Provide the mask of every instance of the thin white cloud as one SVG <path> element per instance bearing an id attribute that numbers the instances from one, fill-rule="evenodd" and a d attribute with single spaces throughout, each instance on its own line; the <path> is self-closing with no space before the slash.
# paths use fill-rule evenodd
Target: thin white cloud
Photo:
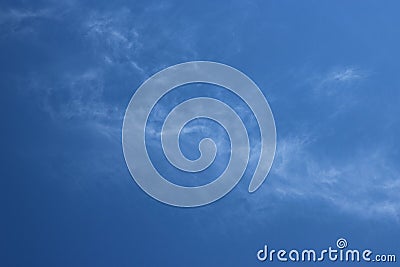
<path id="1" fill-rule="evenodd" d="M 338 67 L 324 74 L 320 74 L 312 75 L 309 80 L 311 85 L 316 92 L 321 93 L 328 95 L 336 95 L 345 92 L 347 93 L 350 89 L 354 89 L 358 87 L 358 83 L 368 78 L 369 72 L 353 66 L 347 66 L 343 67 Z"/>
<path id="2" fill-rule="evenodd" d="M 365 73 L 364 73 L 358 69 L 357 69 L 353 67 L 348 67 L 341 70 L 335 71 L 334 71 L 328 74 L 328 77 L 325 79 L 328 81 L 332 81 L 347 82 L 361 79 L 365 77 Z"/>
<path id="3" fill-rule="evenodd" d="M 347 212 L 360 214 L 361 216 L 372 217 L 377 215 L 384 216 L 389 216 L 397 220 L 400 220 L 400 198 L 397 193 L 400 187 L 400 173 L 398 169 L 386 163 L 387 151 L 381 150 L 365 150 L 344 160 L 333 160 L 329 163 L 325 163 L 316 155 L 312 152 L 313 142 L 307 137 L 292 137 L 284 139 L 279 142 L 276 158 L 272 172 L 280 182 L 276 184 L 274 190 L 281 196 L 288 196 L 296 198 L 320 198 Z"/>
<path id="4" fill-rule="evenodd" d="M 120 9 L 120 10 L 107 13 L 92 12 L 87 19 L 82 22 L 82 29 L 85 34 L 87 39 L 98 53 L 102 54 L 102 57 L 107 64 L 124 64 L 140 74 L 142 76 L 146 75 L 146 70 L 141 65 L 138 52 L 142 47 L 139 32 L 135 29 L 136 23 L 132 22 L 133 14 L 127 9 Z"/>
<path id="5" fill-rule="evenodd" d="M 311 102 L 318 105 L 325 103 L 324 108 L 329 108 L 329 118 L 334 118 L 350 110 L 359 104 L 360 98 L 361 90 L 366 84 L 373 72 L 365 68 L 350 65 L 350 66 L 331 67 L 328 71 L 320 71 L 307 67 L 297 70 L 293 70 L 293 75 L 296 80 L 298 88 L 300 87 L 307 101 Z"/>
<path id="6" fill-rule="evenodd" d="M 1 12 L 0 21 L 0 23 L 19 23 L 25 20 L 33 19 L 38 18 L 52 18 L 54 17 L 52 9 L 41 9 L 37 10 L 21 9 L 9 9 L 9 10 Z"/>
<path id="7" fill-rule="evenodd" d="M 122 120 L 123 112 L 120 107 L 109 102 L 104 95 L 105 91 L 102 70 L 90 69 L 82 73 L 68 73 L 60 76 L 56 82 L 51 82 L 38 75 L 32 75 L 29 80 L 28 94 L 33 96 L 39 103 L 42 109 L 48 113 L 51 118 L 58 121 L 75 119 L 91 125 L 108 137 L 116 137 L 116 133 L 120 131 L 120 121 Z M 25 86 L 24 88 L 24 94 L 28 93 Z"/>

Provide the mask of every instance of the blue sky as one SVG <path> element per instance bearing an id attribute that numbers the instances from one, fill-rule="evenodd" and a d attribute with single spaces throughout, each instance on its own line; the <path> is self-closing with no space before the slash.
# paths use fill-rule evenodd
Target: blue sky
<path id="1" fill-rule="evenodd" d="M 286 264 L 256 262 L 256 252 L 266 244 L 276 248 L 323 248 L 333 245 L 339 237 L 346 237 L 350 247 L 371 248 L 378 253 L 400 253 L 400 148 L 400 77 L 400 32 L 399 3 L 395 1 L 235 1 L 228 2 L 95 1 L 1 1 L 0 6 L 0 45 L 2 144 L 0 191 L 1 214 L 0 266 L 281 266 Z M 230 65 L 246 73 L 261 88 L 273 111 L 277 130 L 277 152 L 270 174 L 259 190 L 250 195 L 247 191 L 252 169 L 251 163 L 239 185 L 222 199 L 210 205 L 193 209 L 177 208 L 162 204 L 145 194 L 133 181 L 125 164 L 121 143 L 122 120 L 128 103 L 136 89 L 150 76 L 168 66 L 192 60 L 210 60 Z M 213 135 L 226 147 L 226 136 L 219 126 L 206 121 L 197 121 L 193 126 L 200 134 L 193 134 L 190 129 L 182 137 L 183 151 L 189 157 L 196 157 L 197 150 L 192 149 L 198 138 Z M 180 99 L 214 92 L 212 88 L 194 87 L 192 93 L 169 95 L 169 106 Z M 222 171 L 227 155 L 221 154 L 217 166 L 202 175 L 206 180 Z M 159 166 L 169 172 L 155 144 L 152 156 Z M 240 107 L 239 100 L 220 91 L 219 96 Z M 203 182 L 197 175 L 188 185 Z M 327 262 L 317 266 L 338 266 Z M 160 110 L 171 108 L 160 103 Z M 257 138 L 256 130 L 249 133 Z"/>

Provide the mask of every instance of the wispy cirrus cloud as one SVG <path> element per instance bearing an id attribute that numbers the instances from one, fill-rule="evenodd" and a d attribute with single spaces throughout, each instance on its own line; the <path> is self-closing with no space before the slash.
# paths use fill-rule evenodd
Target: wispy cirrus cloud
<path id="1" fill-rule="evenodd" d="M 274 166 L 271 171 L 278 179 L 274 189 L 279 195 L 297 199 L 317 198 L 327 201 L 341 210 L 368 218 L 376 216 L 387 216 L 400 221 L 400 199 L 397 193 L 400 187 L 400 172 L 397 167 L 389 163 L 387 150 L 381 149 L 370 149 L 366 148 L 347 158 L 328 158 L 323 159 L 314 152 L 315 146 L 313 139 L 308 136 L 301 137 L 290 137 L 280 140 L 278 147 Z"/>
<path id="2" fill-rule="evenodd" d="M 5 36 L 31 36 L 40 32 L 41 25 L 46 25 L 50 21 L 56 21 L 60 22 L 64 17 L 67 14 L 75 7 L 72 1 L 70 2 L 60 2 L 54 5 L 49 5 L 41 7 L 31 7 L 17 8 L 17 7 L 6 9 L 0 11 L 0 26 L 1 34 Z"/>
<path id="3" fill-rule="evenodd" d="M 356 64 L 329 68 L 325 71 L 317 71 L 308 67 L 293 73 L 298 86 L 289 91 L 292 101 L 288 101 L 288 106 L 295 105 L 300 115 L 294 114 L 287 118 L 294 124 L 278 133 L 277 152 L 270 176 L 275 179 L 269 184 L 280 198 L 300 200 L 315 199 L 325 201 L 340 210 L 366 218 L 370 218 L 378 216 L 389 218 L 400 221 L 400 199 L 395 192 L 399 190 L 400 170 L 394 162 L 393 149 L 393 129 L 386 134 L 379 135 L 375 130 L 378 126 L 373 121 L 365 119 L 371 111 L 370 100 L 377 91 L 370 89 L 370 83 L 375 77 L 375 73 L 368 68 L 356 67 Z M 377 110 L 375 114 L 382 114 L 380 125 L 386 125 L 385 121 L 392 121 L 392 117 L 381 110 Z M 373 141 L 365 136 L 371 137 L 371 130 L 375 131 Z M 281 112 L 285 109 L 281 105 Z"/>
<path id="4" fill-rule="evenodd" d="M 55 81 L 51 81 L 44 79 L 39 75 L 33 74 L 28 78 L 29 90 L 28 94 L 39 103 L 40 107 L 54 120 L 59 121 L 68 120 L 79 121 L 86 124 L 90 124 L 108 137 L 116 137 L 120 132 L 120 122 L 123 116 L 123 108 L 107 100 L 105 94 L 105 85 L 103 77 L 104 74 L 101 69 L 89 69 L 81 73 L 65 73 Z M 25 95 L 28 92 L 24 91 Z"/>
<path id="5" fill-rule="evenodd" d="M 329 108 L 329 118 L 333 118 L 338 116 L 347 112 L 359 104 L 363 88 L 373 76 L 373 71 L 367 68 L 358 67 L 355 63 L 354 65 L 333 66 L 324 70 L 320 70 L 316 68 L 305 67 L 304 69 L 297 71 L 294 75 L 297 85 L 303 92 L 304 101 L 314 105 L 321 105 L 322 110 L 319 111 L 323 113 L 325 109 Z"/>
<path id="6" fill-rule="evenodd" d="M 115 84 L 110 82 L 118 71 L 119 76 L 140 82 L 154 72 L 154 68 L 158 70 L 165 65 L 161 59 L 154 65 L 148 64 L 148 58 L 144 59 L 142 55 L 146 55 L 155 50 L 158 46 L 162 47 L 163 39 L 155 40 L 147 36 L 147 27 L 156 29 L 161 28 L 159 33 L 164 39 L 172 29 L 165 29 L 151 20 L 149 14 L 158 12 L 170 7 L 163 4 L 150 6 L 146 8 L 141 16 L 136 16 L 130 8 L 120 8 L 110 11 L 93 9 L 87 11 L 81 4 L 73 2 L 62 12 L 65 16 L 63 22 L 68 21 L 74 15 L 75 37 L 84 43 L 83 47 L 90 56 L 90 60 L 80 62 L 79 69 L 64 69 L 56 74 L 51 78 L 39 71 L 31 71 L 23 80 L 27 81 L 20 88 L 30 88 L 29 92 L 35 94 L 43 109 L 49 113 L 53 118 L 64 119 L 76 119 L 96 121 L 103 124 L 105 120 L 110 120 L 118 115 L 118 119 L 122 118 L 123 108 L 110 102 L 105 96 L 109 91 L 115 89 Z M 5 21 L 15 24 L 25 30 L 28 26 L 22 21 L 37 18 L 52 18 L 57 19 L 57 13 L 64 4 L 56 4 L 50 8 L 35 10 L 22 10 L 16 9 L 8 12 Z M 40 32 L 41 28 L 37 25 L 33 25 L 33 31 Z M 134 89 L 135 83 L 128 88 Z M 110 84 L 114 84 L 111 89 Z"/>
<path id="7" fill-rule="evenodd" d="M 351 81 L 353 81 L 361 79 L 365 77 L 365 73 L 364 73 L 358 69 L 357 69 L 353 67 L 348 67 L 341 70 L 335 71 L 332 72 L 328 75 L 327 80 L 344 82 Z"/>
<path id="8" fill-rule="evenodd" d="M 341 67 L 336 67 L 329 71 L 325 73 L 312 75 L 308 80 L 313 87 L 315 92 L 325 94 L 330 96 L 342 93 L 343 90 L 356 89 L 359 85 L 359 83 L 367 79 L 370 74 L 370 72 L 354 66 L 343 66 Z"/>
<path id="9" fill-rule="evenodd" d="M 95 50 L 102 55 L 103 59 L 106 64 L 124 64 L 138 72 L 142 76 L 146 74 L 145 70 L 141 65 L 138 59 L 138 52 L 143 45 L 140 40 L 139 32 L 135 28 L 136 23 L 132 23 L 131 20 L 133 16 L 128 9 L 123 9 L 109 14 L 107 13 L 92 12 L 89 17 L 82 22 L 82 29 L 87 39 L 92 45 Z"/>
<path id="10" fill-rule="evenodd" d="M 178 59 L 195 58 L 197 54 L 194 48 L 197 25 L 192 26 L 185 31 L 186 35 L 174 33 L 174 27 L 163 27 L 150 19 L 161 9 L 168 9 L 168 6 L 148 7 L 139 18 L 132 10 L 125 8 L 109 11 L 91 10 L 87 16 L 78 11 L 80 7 L 77 3 L 69 8 L 77 15 L 77 35 L 97 60 L 89 63 L 83 62 L 82 71 L 66 70 L 58 74 L 55 81 L 48 80 L 44 75 L 36 74 L 30 77 L 29 85 L 45 111 L 56 120 L 82 120 L 90 123 L 111 137 L 119 134 L 124 107 L 115 104 L 106 97 L 108 88 L 106 84 L 109 68 L 128 67 L 128 71 L 142 79 L 165 65 L 168 60 L 168 54 L 176 48 L 182 56 Z M 280 182 L 276 184 L 274 189 L 277 194 L 302 198 L 314 197 L 327 200 L 342 209 L 351 212 L 355 211 L 365 215 L 384 214 L 399 218 L 399 199 L 395 193 L 399 190 L 398 169 L 394 166 L 388 166 L 385 160 L 388 152 L 384 150 L 367 149 L 351 158 L 323 162 L 315 152 L 315 138 L 310 135 L 284 137 L 279 139 L 276 159 L 271 172 L 278 177 Z M 353 93 L 363 81 L 369 79 L 370 72 L 355 66 L 342 66 L 330 69 L 329 71 L 304 75 L 310 96 L 319 99 L 328 99 L 336 105 L 336 113 L 343 112 L 357 101 Z M 23 10 L 14 9 L 3 14 L 1 23 L 28 29 L 35 26 L 21 25 L 27 21 L 42 18 L 57 18 L 55 9 Z M 164 42 L 169 42 L 168 53 L 163 52 Z M 157 39 L 147 33 L 150 30 L 157 33 Z"/>
<path id="11" fill-rule="evenodd" d="M 33 9 L 26 9 L 28 8 L 22 9 L 13 8 L 11 9 L 1 11 L 0 22 L 2 24 L 4 23 L 17 24 L 27 20 L 43 18 L 56 18 L 55 14 L 55 10 L 51 8 Z"/>
<path id="12" fill-rule="evenodd" d="M 75 118 L 84 119 L 112 119 L 115 115 L 116 108 L 109 105 L 103 100 L 104 87 L 104 83 L 101 76 L 102 74 L 97 70 L 91 69 L 82 73 L 74 74 L 64 74 L 63 77 L 54 83 L 48 83 L 35 76 L 31 77 L 31 93 L 37 93 L 42 103 L 42 107 L 55 119 L 71 119 Z"/>

